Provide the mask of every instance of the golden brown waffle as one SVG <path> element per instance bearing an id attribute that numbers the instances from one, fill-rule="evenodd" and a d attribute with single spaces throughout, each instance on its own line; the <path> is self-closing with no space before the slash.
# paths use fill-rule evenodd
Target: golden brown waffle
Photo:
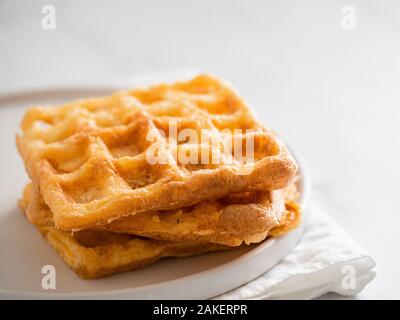
<path id="1" fill-rule="evenodd" d="M 96 227 L 96 229 L 118 233 L 131 234 L 160 240 L 175 241 L 200 241 L 223 244 L 230 246 L 238 246 L 242 244 L 258 243 L 265 239 L 270 229 L 278 225 L 285 210 L 284 199 L 280 190 L 268 192 L 254 191 L 229 196 L 216 200 L 204 201 L 193 206 L 162 212 L 146 212 L 118 219 L 107 225 Z M 24 197 L 34 199 L 26 211 L 28 219 L 34 224 L 39 225 L 54 226 L 53 216 L 48 214 L 49 210 L 38 190 L 32 183 L 25 187 Z"/>
<path id="2" fill-rule="evenodd" d="M 113 233 L 104 231 L 96 231 L 86 230 L 73 233 L 60 230 L 52 226 L 52 214 L 48 207 L 39 202 L 40 198 L 36 197 L 31 188 L 26 188 L 23 197 L 19 203 L 21 208 L 27 215 L 29 219 L 35 219 L 37 227 L 49 244 L 54 248 L 67 264 L 80 276 L 84 278 L 97 278 L 120 272 L 134 270 L 145 266 L 165 257 L 184 257 L 212 251 L 232 249 L 232 247 L 216 244 L 194 241 L 172 242 L 140 238 L 130 235 Z M 279 226 L 272 229 L 270 233 L 276 236 L 289 232 L 295 225 L 294 221 L 300 221 L 300 212 L 297 207 L 293 212 L 290 206 Z M 291 217 L 289 225 L 285 219 Z"/>
<path id="3" fill-rule="evenodd" d="M 66 264 L 74 270 L 80 277 L 90 279 L 98 278 L 120 272 L 135 270 L 143 267 L 165 257 L 182 257 L 194 255 L 212 251 L 228 249 L 230 248 L 222 245 L 197 242 L 171 242 L 148 239 L 142 239 L 131 235 L 119 234 L 103 231 L 94 231 L 86 230 L 73 233 L 60 230 L 48 225 L 36 225 L 46 240 L 57 252 L 62 257 Z M 41 208 L 42 212 L 35 214 L 51 219 L 51 213 L 49 209 L 41 207 L 41 205 L 32 203 L 29 199 L 24 198 L 19 203 L 22 210 L 26 212 L 28 207 L 35 208 Z M 42 222 L 46 223 L 44 219 Z"/>
<path id="4" fill-rule="evenodd" d="M 196 255 L 219 250 L 229 249 L 231 248 L 216 244 L 192 242 L 168 242 L 149 239 L 141 239 L 134 236 L 97 231 L 93 231 L 87 230 L 72 234 L 52 227 L 37 227 L 48 242 L 58 253 L 69 266 L 80 276 L 87 279 L 94 279 L 121 272 L 136 270 L 144 267 L 162 258 L 171 257 L 184 257 Z"/>
<path id="5" fill-rule="evenodd" d="M 168 85 L 164 84 L 141 90 L 119 92 L 107 97 L 81 100 L 55 108 L 36 107 L 27 111 L 22 123 L 22 135 L 17 137 L 17 144 L 30 177 L 39 187 L 45 201 L 53 213 L 55 225 L 63 230 L 81 230 L 107 224 L 116 219 L 141 212 L 176 209 L 193 205 L 202 201 L 221 198 L 230 194 L 256 190 L 273 190 L 286 187 L 296 172 L 297 165 L 286 148 L 273 134 L 258 122 L 244 102 L 229 86 L 210 76 L 202 75 L 188 81 Z M 254 164 L 251 171 L 247 172 L 247 164 L 224 153 L 213 145 L 188 143 L 168 139 L 170 120 L 174 120 L 179 131 L 186 128 L 197 130 L 210 129 L 215 140 L 221 141 L 223 129 L 253 129 L 254 133 L 242 133 L 242 144 L 250 134 L 254 139 Z M 218 155 L 222 163 L 202 164 L 185 164 L 174 154 L 178 151 L 203 150 Z M 159 133 L 154 136 L 159 150 L 164 150 L 166 163 L 150 165 L 146 157 L 146 150 L 155 143 L 146 141 L 146 134 L 154 129 L 163 129 L 167 137 Z"/>

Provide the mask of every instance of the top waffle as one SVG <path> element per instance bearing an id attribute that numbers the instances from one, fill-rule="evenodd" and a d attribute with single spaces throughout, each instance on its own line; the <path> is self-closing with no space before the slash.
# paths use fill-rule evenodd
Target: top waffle
<path id="1" fill-rule="evenodd" d="M 192 205 L 204 200 L 215 199 L 234 193 L 252 190 L 274 190 L 286 187 L 297 171 L 297 166 L 287 149 L 272 133 L 258 122 L 244 102 L 229 86 L 210 76 L 201 75 L 189 81 L 159 85 L 144 89 L 119 92 L 107 97 L 81 100 L 54 108 L 36 107 L 28 110 L 22 122 L 22 135 L 17 136 L 17 143 L 30 177 L 39 187 L 45 201 L 53 213 L 56 227 L 66 230 L 79 230 L 109 223 L 118 218 L 140 212 L 174 209 Z M 227 133 L 240 129 L 240 134 L 234 136 L 234 145 L 238 144 L 247 151 L 248 138 L 252 138 L 254 149 L 250 166 L 245 157 L 239 158 L 224 149 Z M 206 128 L 211 140 L 193 141 L 179 134 L 187 129 L 200 133 Z M 179 155 L 208 155 L 209 163 L 192 161 Z M 153 155 L 162 161 L 149 160 L 149 150 L 153 150 Z M 179 135 L 172 134 L 175 129 Z"/>

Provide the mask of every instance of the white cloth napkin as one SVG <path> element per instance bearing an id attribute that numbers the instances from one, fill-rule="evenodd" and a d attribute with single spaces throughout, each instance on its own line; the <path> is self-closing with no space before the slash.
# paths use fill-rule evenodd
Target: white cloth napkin
<path id="1" fill-rule="evenodd" d="M 307 225 L 303 235 L 291 252 L 277 265 L 256 279 L 242 286 L 215 298 L 216 299 L 311 299 L 316 298 L 326 293 L 331 292 L 346 296 L 357 295 L 376 275 L 374 270 L 375 262 L 357 242 L 339 225 L 320 208 L 313 203 L 307 210 Z"/>

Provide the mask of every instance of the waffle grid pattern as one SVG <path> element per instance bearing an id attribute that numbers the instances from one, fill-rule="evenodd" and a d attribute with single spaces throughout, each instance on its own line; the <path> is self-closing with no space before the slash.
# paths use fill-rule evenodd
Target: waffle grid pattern
<path id="1" fill-rule="evenodd" d="M 230 87 L 213 77 L 202 75 L 191 80 L 170 85 L 165 84 L 143 89 L 119 92 L 107 97 L 81 100 L 55 108 L 37 107 L 28 110 L 22 122 L 22 135 L 17 137 L 17 143 L 31 179 L 38 185 L 46 203 L 54 214 L 55 226 L 65 230 L 79 230 L 107 224 L 116 219 L 140 212 L 175 209 L 192 205 L 204 200 L 215 199 L 234 193 L 252 190 L 274 190 L 286 187 L 298 168 L 288 151 L 272 132 L 261 125 L 243 101 Z M 224 129 L 240 129 L 244 132 L 241 137 L 242 145 L 250 133 L 254 139 L 254 163 L 250 174 L 240 174 L 241 167 L 246 165 L 224 150 Z M 191 143 L 174 139 L 170 134 L 170 123 L 175 123 L 177 132 L 190 128 L 198 132 L 207 128 L 217 143 Z M 199 154 L 208 154 L 211 159 L 215 155 L 221 162 L 208 164 L 183 163 L 177 155 L 195 151 Z M 156 155 L 167 161 L 150 165 L 146 151 L 155 145 Z M 146 141 L 150 131 L 155 140 Z M 244 131 L 251 128 L 251 133 Z"/>

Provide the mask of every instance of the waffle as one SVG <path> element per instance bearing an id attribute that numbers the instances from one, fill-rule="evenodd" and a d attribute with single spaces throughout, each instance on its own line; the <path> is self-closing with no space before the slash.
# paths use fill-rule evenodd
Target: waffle
<path id="1" fill-rule="evenodd" d="M 164 212 L 157 211 L 140 213 L 116 220 L 107 225 L 95 227 L 97 230 L 136 235 L 160 240 L 175 241 L 200 241 L 223 244 L 230 246 L 238 246 L 242 244 L 258 243 L 265 239 L 270 229 L 278 225 L 285 210 L 283 192 L 279 190 L 269 192 L 267 191 L 249 192 L 228 196 L 222 199 L 205 201 L 193 206 Z M 48 214 L 49 210 L 38 190 L 32 183 L 25 187 L 25 198 L 33 198 L 31 205 L 26 211 L 28 219 L 34 224 L 39 225 L 54 226 L 53 216 Z"/>
<path id="2" fill-rule="evenodd" d="M 297 166 L 287 149 L 272 132 L 260 124 L 244 102 L 230 87 L 219 80 L 207 75 L 201 75 L 191 80 L 170 85 L 162 84 L 148 88 L 119 92 L 107 97 L 81 100 L 54 108 L 36 107 L 27 111 L 21 125 L 22 134 L 17 137 L 17 144 L 30 178 L 38 185 L 45 202 L 51 208 L 56 228 L 75 231 L 94 228 L 108 224 L 115 220 L 142 212 L 173 210 L 194 205 L 202 201 L 221 198 L 231 194 L 260 190 L 274 190 L 286 187 L 297 171 Z M 223 137 L 227 130 L 243 129 L 240 143 L 244 145 L 250 135 L 254 140 L 254 163 L 249 164 L 222 150 Z M 197 130 L 208 129 L 217 145 L 202 141 L 197 143 L 172 139 L 169 128 L 172 119 L 178 130 L 189 129 Z M 196 150 L 200 150 L 220 160 L 209 164 L 187 163 L 175 155 Z M 156 155 L 164 159 L 163 163 L 149 163 L 145 152 L 156 145 Z M 147 141 L 146 136 L 151 132 L 155 133 L 151 142 Z"/>
<path id="3" fill-rule="evenodd" d="M 140 238 L 135 236 L 104 231 L 98 231 L 86 230 L 73 233 L 56 229 L 52 224 L 52 214 L 48 207 L 41 202 L 39 197 L 34 193 L 32 188 L 28 187 L 19 203 L 22 210 L 27 214 L 28 218 L 36 220 L 36 226 L 50 245 L 56 250 L 66 263 L 70 267 L 82 278 L 94 279 L 120 272 L 134 270 L 145 266 L 165 257 L 182 257 L 220 250 L 227 250 L 233 247 L 196 241 L 188 241 L 174 242 Z M 300 221 L 300 212 L 296 206 L 287 206 L 289 212 L 285 214 L 279 225 L 270 231 L 275 237 L 288 232 L 296 225 L 295 221 Z M 290 221 L 286 220 L 290 216 Z"/>
<path id="4" fill-rule="evenodd" d="M 35 214 L 43 219 L 37 221 L 37 223 L 43 223 L 36 226 L 46 240 L 57 252 L 62 257 L 66 264 L 70 267 L 81 277 L 87 279 L 94 279 L 120 272 L 135 270 L 150 264 L 162 258 L 169 257 L 182 257 L 194 255 L 212 251 L 228 249 L 226 246 L 215 244 L 196 242 L 171 242 L 148 239 L 143 239 L 131 235 L 119 234 L 103 231 L 96 231 L 86 230 L 73 233 L 64 231 L 54 228 L 50 223 L 52 214 L 49 209 L 36 202 L 35 198 L 25 198 L 31 194 L 25 191 L 24 197 L 19 203 L 22 210 L 26 213 L 29 206 L 31 209 L 31 214 Z M 34 210 L 39 210 L 39 212 L 34 212 Z"/>

